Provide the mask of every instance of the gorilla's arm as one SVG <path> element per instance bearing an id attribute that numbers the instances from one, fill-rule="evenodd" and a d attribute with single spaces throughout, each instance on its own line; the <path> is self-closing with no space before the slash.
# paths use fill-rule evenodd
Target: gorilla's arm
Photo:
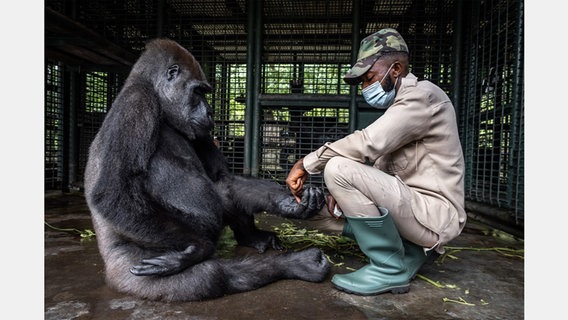
<path id="1" fill-rule="evenodd" d="M 179 233 L 186 235 L 185 242 L 177 246 L 182 249 L 178 250 L 172 249 L 166 253 L 142 260 L 142 264 L 132 267 L 131 272 L 136 275 L 170 275 L 181 271 L 210 257 L 214 253 L 217 239 L 223 227 L 223 202 L 211 180 L 203 174 L 199 162 L 190 160 L 196 158 L 195 154 L 188 152 L 181 155 L 173 152 L 180 149 L 173 148 L 171 144 L 180 144 L 179 138 L 172 132 L 165 129 L 162 133 L 163 137 L 156 153 L 152 158 L 149 168 L 150 172 L 146 184 L 146 190 L 160 212 L 171 221 L 171 224 L 180 229 Z"/>
<path id="2" fill-rule="evenodd" d="M 325 197 L 323 189 L 311 186 L 306 186 L 299 204 L 286 188 L 272 181 L 242 176 L 234 176 L 231 186 L 232 196 L 233 200 L 238 207 L 243 209 L 247 213 L 252 214 L 263 211 L 289 218 L 300 219 L 307 219 L 315 215 L 325 204 Z"/>
<path id="3" fill-rule="evenodd" d="M 299 204 L 288 190 L 270 181 L 239 176 L 233 176 L 220 183 L 220 189 L 230 190 L 230 197 L 233 201 L 234 209 L 227 213 L 225 220 L 231 228 L 239 245 L 255 248 L 261 253 L 270 248 L 281 251 L 282 247 L 275 232 L 260 230 L 256 227 L 254 220 L 254 214 L 264 211 L 285 217 L 304 219 L 308 218 L 319 211 L 325 202 L 321 188 L 306 188 L 302 199 Z"/>
<path id="4" fill-rule="evenodd" d="M 219 191 L 226 191 L 236 206 L 250 215 L 258 212 L 265 211 L 285 217 L 301 219 L 307 219 L 314 215 L 322 208 L 325 203 L 325 197 L 322 189 L 314 187 L 307 186 L 300 203 L 297 202 L 288 189 L 272 181 L 250 177 L 239 176 L 229 173 L 228 166 L 226 158 L 213 143 L 211 138 L 193 141 L 192 144 L 209 178 L 217 183 Z"/>
<path id="5" fill-rule="evenodd" d="M 225 218 L 227 223 L 233 231 L 235 239 L 239 245 L 254 248 L 261 254 L 270 248 L 277 250 L 282 250 L 282 247 L 275 232 L 257 229 L 253 215 L 247 214 L 241 211 L 231 211 Z"/>
<path id="6" fill-rule="evenodd" d="M 230 226 L 239 245 L 255 248 L 261 253 L 270 248 L 281 251 L 282 247 L 275 233 L 270 231 L 259 230 L 254 223 L 254 213 L 265 211 L 282 216 L 294 218 L 306 218 L 318 212 L 325 201 L 321 189 L 311 188 L 306 192 L 301 204 L 297 203 L 288 190 L 270 181 L 254 178 L 246 178 L 229 173 L 228 166 L 226 158 L 209 138 L 191 142 L 201 162 L 210 179 L 216 183 L 218 192 L 222 198 L 232 200 L 229 205 L 231 209 L 226 211 L 224 219 L 226 224 Z"/>
<path id="7" fill-rule="evenodd" d="M 162 255 L 142 260 L 141 264 L 131 267 L 130 272 L 138 276 L 165 276 L 178 273 L 189 267 L 206 259 L 212 253 L 205 253 L 209 250 L 204 247 L 199 247 L 194 245 L 190 245 L 184 251 L 172 251 Z"/>
<path id="8" fill-rule="evenodd" d="M 195 199 L 203 198 L 202 190 L 195 190 L 191 188 L 183 187 L 182 177 L 169 179 L 169 184 L 163 184 L 156 186 L 152 191 L 153 198 L 157 202 L 157 206 L 161 206 L 165 215 L 171 218 L 172 223 L 177 225 L 187 237 L 184 244 L 180 250 L 171 249 L 166 253 L 156 256 L 143 259 L 140 264 L 132 267 L 131 272 L 136 275 L 157 275 L 164 276 L 174 274 L 209 258 L 214 254 L 217 240 L 222 226 L 221 218 L 215 213 L 223 211 L 212 208 L 211 204 L 204 204 L 204 207 L 209 207 L 212 211 L 205 211 L 199 205 L 195 205 Z"/>

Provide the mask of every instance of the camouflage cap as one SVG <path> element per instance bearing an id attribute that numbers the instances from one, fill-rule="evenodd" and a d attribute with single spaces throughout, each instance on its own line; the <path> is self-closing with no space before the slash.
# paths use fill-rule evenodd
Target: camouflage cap
<path id="1" fill-rule="evenodd" d="M 356 85 L 362 81 L 358 78 L 367 72 L 381 55 L 388 52 L 404 52 L 408 53 L 408 46 L 400 34 L 395 29 L 389 28 L 384 28 L 373 34 L 368 36 L 361 41 L 360 48 L 358 54 L 357 61 L 348 72 L 344 76 L 344 81 L 351 85 Z"/>

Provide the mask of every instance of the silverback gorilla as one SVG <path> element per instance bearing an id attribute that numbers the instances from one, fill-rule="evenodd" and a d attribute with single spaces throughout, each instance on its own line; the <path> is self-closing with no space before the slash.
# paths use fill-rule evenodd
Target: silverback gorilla
<path id="1" fill-rule="evenodd" d="M 203 96 L 212 90 L 199 64 L 191 54 L 177 43 L 167 39 L 155 39 L 148 42 L 144 51 L 133 67 L 122 89 L 116 98 L 91 146 L 85 174 L 85 194 L 91 213 L 100 253 L 104 261 L 107 284 L 115 290 L 147 299 L 167 301 L 186 301 L 203 300 L 255 289 L 280 279 L 298 279 L 314 282 L 324 281 L 329 269 L 329 262 L 318 248 L 269 254 L 257 254 L 231 259 L 218 258 L 215 254 L 216 243 L 225 226 L 230 226 L 239 245 L 253 247 L 261 253 L 270 248 L 282 250 L 275 233 L 256 229 L 253 215 L 262 211 L 288 218 L 308 219 L 323 207 L 325 200 L 322 188 L 307 186 L 299 204 L 285 187 L 267 180 L 230 174 L 225 156 L 214 144 L 210 132 L 213 127 L 212 109 Z"/>

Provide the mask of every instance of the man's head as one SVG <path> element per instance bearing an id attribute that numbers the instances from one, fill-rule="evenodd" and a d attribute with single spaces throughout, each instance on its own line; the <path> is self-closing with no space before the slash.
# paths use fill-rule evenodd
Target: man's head
<path id="1" fill-rule="evenodd" d="M 382 57 L 395 56 L 402 56 L 407 57 L 409 52 L 407 44 L 399 33 L 394 29 L 390 28 L 386 28 L 368 36 L 361 41 L 357 61 L 345 75 L 343 80 L 350 85 L 356 85 L 363 81 L 362 76 L 374 65 L 376 61 Z"/>

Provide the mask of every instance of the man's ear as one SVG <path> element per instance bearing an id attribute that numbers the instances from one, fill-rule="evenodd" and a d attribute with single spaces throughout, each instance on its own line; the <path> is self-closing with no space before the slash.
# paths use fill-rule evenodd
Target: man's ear
<path id="1" fill-rule="evenodd" d="M 395 61 L 392 68 L 393 72 L 394 79 L 400 77 L 403 73 L 404 69 L 400 61 Z"/>

